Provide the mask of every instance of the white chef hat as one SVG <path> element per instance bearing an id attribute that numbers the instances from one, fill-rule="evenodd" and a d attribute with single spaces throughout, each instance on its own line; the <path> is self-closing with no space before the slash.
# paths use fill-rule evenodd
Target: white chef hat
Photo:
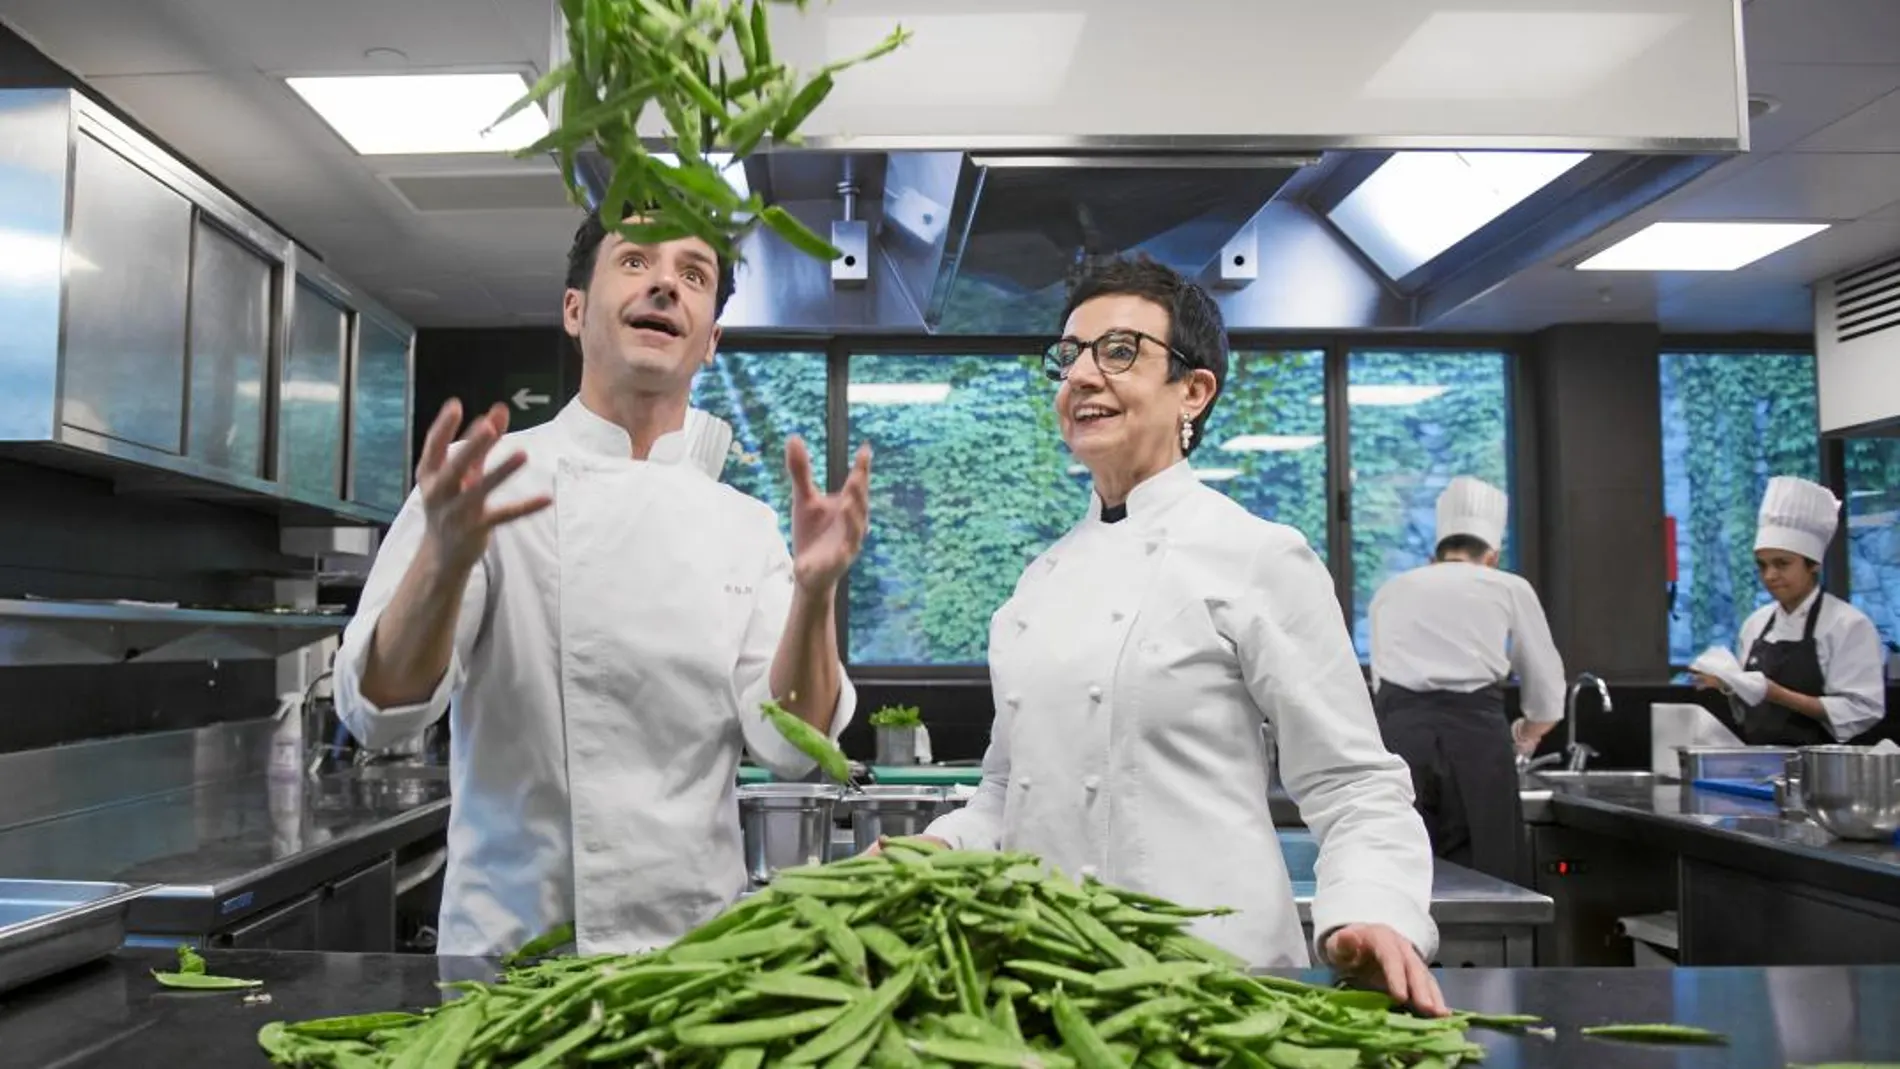
<path id="1" fill-rule="evenodd" d="M 1837 530 L 1840 504 L 1829 489 L 1812 481 L 1792 476 L 1776 476 L 1769 480 L 1760 508 L 1755 549 L 1780 549 L 1796 553 L 1818 563 L 1825 557 L 1827 547 Z"/>
<path id="2" fill-rule="evenodd" d="M 1439 497 L 1436 504 L 1437 542 L 1459 535 L 1469 536 L 1480 540 L 1493 549 L 1501 549 L 1508 521 L 1508 497 L 1502 490 L 1474 477 L 1461 475 L 1453 478 Z"/>

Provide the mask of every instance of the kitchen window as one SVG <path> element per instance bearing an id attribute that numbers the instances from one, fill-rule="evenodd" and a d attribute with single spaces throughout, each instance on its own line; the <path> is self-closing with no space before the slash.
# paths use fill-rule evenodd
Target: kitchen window
<path id="1" fill-rule="evenodd" d="M 1230 358 L 1229 376 L 1205 430 L 1205 439 L 1193 456 L 1193 465 L 1203 482 L 1222 491 L 1256 515 L 1297 528 L 1323 559 L 1327 556 L 1325 353 L 1321 350 L 1235 352 Z"/>
<path id="2" fill-rule="evenodd" d="M 1349 422 L 1354 641 L 1362 661 L 1369 659 L 1370 634 L 1367 614 L 1373 595 L 1388 578 L 1430 562 L 1436 545 L 1435 501 L 1452 477 L 1469 474 L 1511 492 L 1507 355 L 1501 352 L 1412 349 L 1351 351 L 1347 364 Z M 1514 562 L 1513 539 L 1507 536 L 1503 554 L 1506 568 Z"/>
<path id="3" fill-rule="evenodd" d="M 1852 439 L 1845 443 L 1844 458 L 1846 496 L 1847 576 L 1851 601 L 1873 620 L 1888 650 L 1890 679 L 1900 658 L 1900 438 Z"/>
<path id="4" fill-rule="evenodd" d="M 713 364 L 702 370 L 694 381 L 690 404 L 730 423 L 734 433 L 732 454 L 724 470 L 723 481 L 773 507 L 779 515 L 781 529 L 789 546 L 791 490 L 784 469 L 785 442 L 794 434 L 804 437 L 813 457 L 814 479 L 822 490 L 826 485 L 826 356 L 823 352 L 729 351 L 718 353 Z"/>
<path id="5" fill-rule="evenodd" d="M 1757 578 L 1753 547 L 1761 496 L 1770 477 L 1783 474 L 1818 480 L 1820 463 L 1814 359 L 1807 353 L 1665 352 L 1659 357 L 1665 512 L 1675 528 L 1676 558 L 1669 610 L 1670 661 L 1684 666 L 1711 645 L 1733 648 L 1741 621 L 1768 598 Z"/>

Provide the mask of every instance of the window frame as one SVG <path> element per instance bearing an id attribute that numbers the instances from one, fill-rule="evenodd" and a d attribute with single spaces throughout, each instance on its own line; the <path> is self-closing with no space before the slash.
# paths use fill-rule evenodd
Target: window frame
<path id="1" fill-rule="evenodd" d="M 1522 364 L 1530 339 L 1520 334 L 1477 333 L 1244 331 L 1230 334 L 1230 351 L 1316 350 L 1324 353 L 1327 565 L 1334 578 L 1335 597 L 1349 622 L 1353 611 L 1352 529 L 1350 473 L 1350 416 L 1346 390 L 1350 353 L 1360 350 L 1397 351 L 1496 352 L 1503 357 L 1507 405 L 1506 430 L 1507 469 L 1511 483 L 1511 539 L 1518 548 L 1519 571 L 1536 582 L 1539 560 L 1534 541 L 1520 537 L 1523 530 L 1536 530 L 1536 470 L 1530 386 Z M 856 443 L 850 439 L 848 390 L 850 359 L 856 355 L 1019 357 L 1040 352 L 1058 333 L 990 335 L 835 334 L 733 330 L 721 337 L 721 349 L 756 353 L 824 352 L 827 378 L 826 415 L 827 489 L 834 491 L 843 484 Z M 861 682 L 972 682 L 988 680 L 987 665 L 908 665 L 851 662 L 848 655 L 850 605 L 847 586 L 841 583 L 833 609 L 840 650 L 854 680 Z"/>

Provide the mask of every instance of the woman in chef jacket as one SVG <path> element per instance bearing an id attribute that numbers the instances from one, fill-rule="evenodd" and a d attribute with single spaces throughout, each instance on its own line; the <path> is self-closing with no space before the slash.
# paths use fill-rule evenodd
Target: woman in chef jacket
<path id="1" fill-rule="evenodd" d="M 1761 504 L 1755 550 L 1758 573 L 1773 601 L 1750 615 L 1740 630 L 1737 649 L 1743 655 L 1740 665 L 1724 650 L 1710 650 L 1693 664 L 1700 683 L 1727 691 L 1744 741 L 1752 745 L 1806 746 L 1854 741 L 1878 725 L 1885 715 L 1884 650 L 1876 627 L 1862 611 L 1820 589 L 1820 563 L 1837 529 L 1840 503 L 1826 487 L 1795 476 L 1772 477 Z"/>
<path id="2" fill-rule="evenodd" d="M 1202 906 L 1233 906 L 1237 914 L 1201 922 L 1198 932 L 1256 966 L 1304 966 L 1309 953 L 1268 805 L 1268 767 L 1261 723 L 1270 719 L 1277 734 L 1283 779 L 1321 844 L 1312 919 L 1322 959 L 1430 1012 L 1442 1011 L 1441 995 L 1424 964 L 1438 941 L 1428 910 L 1433 862 L 1404 763 L 1384 749 L 1329 572 L 1297 531 L 1259 518 L 1198 480 L 1188 462 L 1226 375 L 1227 340 L 1218 309 L 1204 290 L 1145 258 L 1092 265 L 1070 296 L 1063 336 L 1044 356 L 1063 439 L 1093 478 L 1092 502 L 1082 522 L 1030 565 L 991 624 L 989 656 L 997 713 L 978 791 L 968 806 L 933 823 L 928 832 L 954 846 L 1032 851 L 1068 872 Z"/>

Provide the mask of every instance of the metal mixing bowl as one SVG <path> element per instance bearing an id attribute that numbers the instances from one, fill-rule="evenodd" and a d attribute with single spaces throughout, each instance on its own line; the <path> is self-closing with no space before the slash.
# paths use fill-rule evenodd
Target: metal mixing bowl
<path id="1" fill-rule="evenodd" d="M 748 877 L 755 886 L 766 883 L 781 869 L 828 861 L 834 810 L 844 792 L 840 786 L 811 783 L 770 783 L 739 786 L 738 799 Z"/>
<path id="2" fill-rule="evenodd" d="M 1900 829 L 1900 751 L 1886 752 L 1858 746 L 1830 745 L 1803 748 L 1800 755 L 1802 799 L 1809 817 L 1839 838 L 1874 841 L 1890 841 Z"/>
<path id="3" fill-rule="evenodd" d="M 848 796 L 846 803 L 850 810 L 855 850 L 858 854 L 867 851 L 881 837 L 898 837 L 919 834 L 937 817 L 948 809 L 946 790 L 941 787 L 888 785 L 867 787 Z"/>

